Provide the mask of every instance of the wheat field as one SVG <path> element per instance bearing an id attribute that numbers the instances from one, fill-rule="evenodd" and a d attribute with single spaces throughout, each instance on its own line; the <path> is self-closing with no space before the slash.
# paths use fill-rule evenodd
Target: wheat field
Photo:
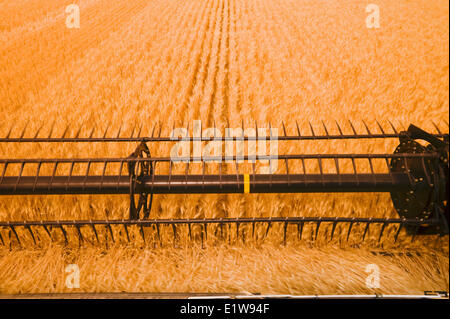
<path id="1" fill-rule="evenodd" d="M 296 121 L 302 131 L 308 132 L 310 121 L 316 133 L 324 133 L 322 121 L 336 134 L 335 119 L 351 134 L 350 119 L 358 131 L 364 132 L 363 119 L 374 133 L 379 131 L 376 121 L 389 128 L 389 121 L 402 130 L 411 123 L 435 133 L 433 122 L 443 131 L 448 132 L 449 100 L 449 7 L 446 1 L 373 0 L 380 8 L 380 29 L 366 28 L 366 3 L 362 1 L 248 0 L 177 1 L 173 0 L 20 0 L 12 1 L 0 0 L 0 136 L 31 136 L 38 131 L 43 135 L 93 135 L 128 136 L 140 128 L 142 136 L 150 136 L 156 124 L 163 136 L 169 136 L 173 127 L 192 127 L 194 120 L 201 120 L 203 127 L 232 128 L 244 127 L 277 128 L 281 135 L 284 124 L 288 134 L 296 134 Z M 40 247 L 29 245 L 25 248 L 0 247 L 0 293 L 83 292 L 249 292 L 289 294 L 421 294 L 426 290 L 449 290 L 448 236 L 439 239 L 421 238 L 412 243 L 403 232 L 395 245 L 392 240 L 394 228 L 386 230 L 388 239 L 377 245 L 375 232 L 364 245 L 356 242 L 363 229 L 356 229 L 347 243 L 345 230 L 338 231 L 336 241 L 330 243 L 326 239 L 297 241 L 295 231 L 290 232 L 286 246 L 281 245 L 281 230 L 276 228 L 264 242 L 255 240 L 220 242 L 211 235 L 205 245 L 185 240 L 177 244 L 153 245 L 136 241 L 131 244 L 118 243 L 108 246 L 89 243 L 79 248 L 76 242 L 68 247 L 48 243 Z M 388 194 L 308 194 L 156 195 L 151 213 L 153 218 L 177 218 L 297 216 L 397 217 Z M 0 221 L 128 218 L 128 196 L 0 196 Z M 99 157 L 127 157 L 137 146 L 133 143 L 52 144 L 2 143 L 0 147 L 0 158 Z M 392 153 L 399 142 L 394 140 L 279 143 L 279 154 L 308 153 Z M 72 263 L 80 265 L 80 288 L 70 289 L 65 286 L 65 266 Z M 80 28 L 67 29 L 65 7 L 74 2 L 80 7 Z M 380 266 L 380 289 L 366 288 L 366 267 L 369 263 Z M 153 156 L 168 156 L 170 144 L 149 144 Z M 191 173 L 201 172 L 201 165 L 192 164 Z M 224 164 L 224 172 L 234 173 L 233 165 Z M 162 229 L 162 236 L 170 239 L 171 230 Z M 368 170 L 366 163 L 357 163 L 360 171 Z M 209 174 L 217 170 L 217 165 L 208 165 Z M 393 253 L 388 255 L 376 253 L 385 249 Z M 375 170 L 382 170 L 382 163 L 375 164 Z M 174 168 L 183 173 L 184 166 Z M 292 172 L 301 171 L 294 165 Z"/>

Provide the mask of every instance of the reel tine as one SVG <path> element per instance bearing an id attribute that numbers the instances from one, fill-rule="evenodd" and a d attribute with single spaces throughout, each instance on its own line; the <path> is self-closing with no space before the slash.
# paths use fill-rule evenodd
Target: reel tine
<path id="1" fill-rule="evenodd" d="M 334 240 L 333 239 L 334 234 L 337 224 L 337 219 L 334 221 L 333 222 L 332 228 L 330 241 Z"/>
<path id="2" fill-rule="evenodd" d="M 321 224 L 321 216 L 320 219 L 316 222 L 317 226 L 316 229 L 315 236 L 314 240 L 317 240 L 318 232 L 319 232 L 319 228 Z"/>
<path id="3" fill-rule="evenodd" d="M 50 181 L 50 182 L 48 186 L 48 190 L 50 190 L 52 186 L 54 180 L 55 174 L 56 176 L 57 167 L 59 163 L 57 160 L 54 164 L 54 166 Z"/>
<path id="4" fill-rule="evenodd" d="M 350 125 L 354 135 L 358 135 L 353 124 L 349 119 L 348 121 Z"/>
<path id="5" fill-rule="evenodd" d="M 159 223 L 156 223 L 157 236 L 158 240 L 160 243 L 161 245 L 161 239 L 160 230 Z"/>
<path id="6" fill-rule="evenodd" d="M 29 120 L 28 119 L 20 135 L 19 139 L 22 139 L 24 136 L 26 130 L 29 124 Z"/>
<path id="7" fill-rule="evenodd" d="M 159 127 L 158 138 L 162 137 L 161 136 L 162 129 L 162 125 L 163 124 L 159 123 Z"/>
<path id="8" fill-rule="evenodd" d="M 43 124 L 41 124 L 41 125 L 35 133 L 33 137 L 34 139 L 38 138 L 38 136 L 42 128 L 43 128 Z"/>
<path id="9" fill-rule="evenodd" d="M 255 218 L 253 218 L 252 227 L 252 238 L 254 238 L 255 230 L 255 220 L 254 222 Z"/>
<path id="10" fill-rule="evenodd" d="M 369 218 L 369 220 L 366 224 L 366 225 L 363 235 L 362 241 L 364 242 L 366 235 L 369 229 L 370 223 L 371 225 L 371 219 L 373 218 Z"/>
<path id="11" fill-rule="evenodd" d="M 77 232 L 79 240 L 79 244 L 80 246 L 83 242 L 84 244 L 84 239 L 80 229 L 80 226 L 78 225 L 76 225 Z"/>
<path id="12" fill-rule="evenodd" d="M 312 126 L 311 122 L 308 122 L 309 124 L 312 136 L 315 137 L 316 136 Z"/>
<path id="13" fill-rule="evenodd" d="M 304 221 L 302 221 L 297 224 L 298 239 L 300 240 L 302 239 L 302 235 L 304 226 Z"/>
<path id="14" fill-rule="evenodd" d="M 318 162 L 319 168 L 322 184 L 324 186 L 325 186 L 325 182 L 324 177 L 322 163 L 322 159 L 319 154 L 319 157 L 317 158 Z"/>
<path id="15" fill-rule="evenodd" d="M 136 126 L 138 124 L 134 123 L 130 136 L 130 138 L 133 138 L 134 130 L 135 132 Z"/>
<path id="16" fill-rule="evenodd" d="M 325 124 L 323 120 L 321 121 L 323 126 L 323 127 L 325 131 L 326 136 L 328 137 L 329 135 L 329 133 Z"/>
<path id="17" fill-rule="evenodd" d="M 144 225 L 140 224 L 140 233 L 143 240 L 144 245 L 146 243 L 144 229 L 143 230 L 143 226 Z M 128 230 L 127 232 L 127 238 L 128 236 Z M 128 239 L 129 241 L 129 238 Z"/>
<path id="18" fill-rule="evenodd" d="M 435 123 L 434 121 L 431 121 L 436 130 L 437 130 L 438 134 L 442 134 L 442 133 L 439 128 Z"/>
<path id="19" fill-rule="evenodd" d="M 266 238 L 269 232 L 271 225 L 271 221 L 268 221 L 268 225 L 264 236 L 264 240 Z"/>
<path id="20" fill-rule="evenodd" d="M 123 124 L 122 123 L 119 127 L 118 132 L 116 136 L 117 139 L 118 137 L 119 139 L 120 135 L 122 128 Z"/>
<path id="21" fill-rule="evenodd" d="M 203 225 L 201 225 L 201 232 L 200 230 L 201 238 L 201 246 L 203 250 L 204 247 L 204 236 Z"/>
<path id="22" fill-rule="evenodd" d="M 37 244 L 36 241 L 34 234 L 30 226 L 28 225 L 27 224 L 26 228 L 29 232 L 33 240 L 35 246 Z"/>
<path id="23" fill-rule="evenodd" d="M 0 241 L 1 241 L 3 246 L 5 246 L 5 242 L 4 242 L 1 232 L 1 228 L 0 231 Z"/>
<path id="24" fill-rule="evenodd" d="M 282 121 L 282 125 L 285 138 L 287 135 L 286 127 L 285 126 L 284 121 Z"/>
<path id="25" fill-rule="evenodd" d="M 353 157 L 351 159 L 354 173 L 354 177 L 355 175 L 357 185 L 359 186 L 359 184 L 360 184 L 357 170 L 355 160 Z"/>
<path id="26" fill-rule="evenodd" d="M 296 120 L 296 125 L 298 136 L 301 137 L 302 136 L 300 130 L 299 126 L 297 121 Z"/>
<path id="27" fill-rule="evenodd" d="M 76 133 L 75 138 L 75 139 L 79 138 L 79 136 L 81 132 L 83 125 L 82 123 Z"/>
<path id="28" fill-rule="evenodd" d="M 403 218 L 402 222 L 399 224 L 398 229 L 395 235 L 394 243 L 396 243 L 401 230 L 404 226 L 405 220 L 405 218 Z"/>
<path id="29" fill-rule="evenodd" d="M 398 132 L 390 120 L 388 120 L 389 123 L 392 129 L 395 134 L 398 134 Z"/>
<path id="30" fill-rule="evenodd" d="M 92 138 L 96 128 L 95 124 L 94 126 L 91 130 L 89 134 L 89 138 Z"/>
<path id="31" fill-rule="evenodd" d="M 98 234 L 97 232 L 94 224 L 92 223 L 90 223 L 92 229 L 95 235 L 95 237 L 98 244 L 99 242 Z"/>
<path id="32" fill-rule="evenodd" d="M 108 222 L 107 227 L 111 236 L 111 238 L 113 242 L 114 243 L 115 243 L 115 239 L 114 236 L 110 223 L 109 224 Z"/>
<path id="33" fill-rule="evenodd" d="M 48 137 L 50 139 L 52 135 L 55 125 L 56 124 L 54 120 L 51 125 Z"/>
<path id="34" fill-rule="evenodd" d="M 10 228 L 13 233 L 15 236 L 20 246 L 22 246 L 21 242 L 17 233 L 14 226 L 12 225 L 10 225 Z"/>
<path id="35" fill-rule="evenodd" d="M 286 245 L 287 235 L 287 229 L 288 223 L 286 220 L 284 223 L 284 234 L 283 241 L 283 245 Z"/>
<path id="36" fill-rule="evenodd" d="M 68 124 L 65 129 L 61 137 L 61 139 L 64 139 L 66 134 L 67 134 L 68 130 L 70 126 L 70 124 Z"/>
<path id="37" fill-rule="evenodd" d="M 371 130 L 370 132 L 369 128 L 364 120 L 362 120 L 363 124 L 364 125 L 368 135 L 372 135 Z"/>
<path id="38" fill-rule="evenodd" d="M 66 246 L 67 244 L 68 246 L 68 241 L 67 234 L 63 226 L 64 225 L 59 225 L 59 227 L 61 230 L 63 234 Z"/>
<path id="39" fill-rule="evenodd" d="M 176 227 L 175 223 L 172 223 L 173 239 L 173 241 L 174 245 L 177 239 L 177 225 Z"/>
<path id="40" fill-rule="evenodd" d="M 130 241 L 129 233 L 128 230 L 127 225 L 126 223 L 122 224 L 124 225 L 124 229 L 126 234 L 127 240 L 129 243 Z M 145 242 L 145 237 L 144 240 Z"/>
<path id="41" fill-rule="evenodd" d="M 47 225 L 43 224 L 42 224 L 43 222 L 42 220 L 41 223 L 42 225 L 44 229 L 48 235 L 51 241 L 53 242 L 53 237 L 52 237 L 50 232 L 47 227 Z"/>
<path id="42" fill-rule="evenodd" d="M 14 192 L 16 192 L 17 188 L 18 185 L 22 176 L 24 167 L 26 163 L 24 161 L 23 163 L 22 161 L 20 170 L 19 175 L 16 182 L 14 186 Z"/>
<path id="43" fill-rule="evenodd" d="M 106 138 L 107 133 L 111 124 L 111 122 L 108 122 L 108 123 L 103 135 L 103 138 Z"/>
<path id="44" fill-rule="evenodd" d="M 338 129 L 340 135 L 342 136 L 343 134 L 343 132 L 340 126 L 336 120 L 335 121 L 336 125 Z"/>
<path id="45" fill-rule="evenodd" d="M 12 131 L 14 127 L 14 123 L 13 123 L 10 128 L 6 136 L 6 139 L 9 139 Z"/>
<path id="46" fill-rule="evenodd" d="M 350 234 L 351 234 L 351 231 L 354 223 L 354 219 L 353 217 L 351 222 L 350 220 L 350 224 L 349 226 L 347 236 L 347 240 L 346 238 L 347 242 L 348 242 Z"/>
<path id="47" fill-rule="evenodd" d="M 42 164 L 42 162 L 39 162 L 37 168 L 36 174 L 33 185 L 33 192 L 35 191 L 39 175 L 41 166 Z M 1 185 L 1 180 L 0 183 Z"/>
<path id="48" fill-rule="evenodd" d="M 139 127 L 138 133 L 137 134 L 137 138 L 140 138 L 141 137 L 141 133 L 143 128 L 143 124 L 142 123 Z"/>
<path id="49" fill-rule="evenodd" d="M 379 236 L 378 241 L 378 243 L 380 243 L 383 233 L 387 225 L 387 221 L 383 223 Z"/>
<path id="50" fill-rule="evenodd" d="M 372 161 L 372 158 L 370 157 L 368 157 L 369 164 L 371 172 L 373 179 L 374 185 L 377 185 L 376 176 L 375 178 L 375 173 Z"/>
<path id="51" fill-rule="evenodd" d="M 383 136 L 384 134 L 385 136 L 385 132 L 383 128 L 379 122 L 378 121 L 377 119 L 376 122 Z"/>
<path id="52" fill-rule="evenodd" d="M 2 174 L 0 178 L 0 184 L 4 183 L 3 182 L 4 177 L 6 173 L 7 168 L 9 163 L 7 161 L 4 165 Z"/>

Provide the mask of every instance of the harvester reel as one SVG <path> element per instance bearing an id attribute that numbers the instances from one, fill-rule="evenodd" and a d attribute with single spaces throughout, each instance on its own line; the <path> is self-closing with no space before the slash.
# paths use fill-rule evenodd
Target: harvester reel
<path id="1" fill-rule="evenodd" d="M 394 191 L 390 193 L 395 209 L 401 218 L 425 220 L 434 218 L 441 220 L 441 225 L 423 225 L 419 227 L 411 226 L 406 227 L 409 233 L 422 234 L 448 234 L 448 204 L 447 200 L 448 196 L 448 143 L 446 146 L 429 144 L 424 146 L 414 140 L 414 134 L 410 134 L 411 129 L 404 133 L 406 137 L 400 138 L 400 143 L 393 154 L 399 154 L 441 153 L 439 160 L 420 158 L 393 158 L 390 162 L 389 168 L 391 173 L 406 173 L 412 181 L 413 189 L 408 192 Z M 417 129 L 415 126 L 412 131 Z M 427 139 L 421 136 L 421 139 Z"/>
<path id="2" fill-rule="evenodd" d="M 39 137 L 37 132 L 30 137 L 25 137 L 23 131 L 20 137 L 0 137 L 0 143 L 49 143 L 137 142 L 138 146 L 130 156 L 111 158 L 71 158 L 23 159 L 19 158 L 5 159 L 0 158 L 0 195 L 52 195 L 121 194 L 130 196 L 129 219 L 83 220 L 0 221 L 0 246 L 14 241 L 21 245 L 21 229 L 29 233 L 35 242 L 40 241 L 39 236 L 35 236 L 35 228 L 46 232 L 52 242 L 54 238 L 48 228 L 54 227 L 59 228 L 67 243 L 67 229 L 75 228 L 81 246 L 87 233 L 82 230 L 89 227 L 99 241 L 97 229 L 105 227 L 110 236 L 105 236 L 105 240 L 114 240 L 113 228 L 121 227 L 125 232 L 127 241 L 131 242 L 127 227 L 138 227 L 144 244 L 146 240 L 144 227 L 152 227 L 158 241 L 163 242 L 159 234 L 160 225 L 172 226 L 173 244 L 179 239 L 179 227 L 188 226 L 189 234 L 193 224 L 202 227 L 202 242 L 207 239 L 207 234 L 227 226 L 230 232 L 235 232 L 236 241 L 254 235 L 255 226 L 264 227 L 266 236 L 273 224 L 281 225 L 283 244 L 287 242 L 288 229 L 296 227 L 298 240 L 302 239 L 303 225 L 309 225 L 315 229 L 314 241 L 320 232 L 329 235 L 322 225 L 331 225 L 330 241 L 339 225 L 345 225 L 347 242 L 355 225 L 365 226 L 361 237 L 362 243 L 375 225 L 379 225 L 378 243 L 384 235 L 393 233 L 385 231 L 390 224 L 397 228 L 392 239 L 396 242 L 403 229 L 414 238 L 416 234 L 432 234 L 441 236 L 448 233 L 448 156 L 449 135 L 441 133 L 436 125 L 437 134 L 428 133 L 413 125 L 409 126 L 407 131 L 399 132 L 391 123 L 392 133 L 385 130 L 378 124 L 381 133 L 372 133 L 366 124 L 366 133 L 358 133 L 350 121 L 353 133 L 345 134 L 337 122 L 338 134 L 331 134 L 323 122 L 325 135 L 317 135 L 311 126 L 311 134 L 301 134 L 298 125 L 296 134 L 288 136 L 283 123 L 284 135 L 276 137 L 278 141 L 312 141 L 362 139 L 397 139 L 400 143 L 394 153 L 350 154 L 278 154 L 275 159 L 283 161 L 285 170 L 274 174 L 246 173 L 238 167 L 241 161 L 252 161 L 252 155 L 221 157 L 221 161 L 229 160 L 235 163 L 235 171 L 223 173 L 219 165 L 219 173 L 205 174 L 206 159 L 202 161 L 202 174 L 189 173 L 189 163 L 198 160 L 194 156 L 185 157 L 185 174 L 172 173 L 173 158 L 169 156 L 152 157 L 146 143 L 193 141 L 210 142 L 211 138 L 199 132 L 200 138 L 187 136 L 180 137 L 155 135 L 143 137 L 137 136 L 119 137 L 107 137 L 105 131 L 102 137 L 51 137 Z M 258 217 L 173 219 L 149 218 L 154 194 L 319 193 L 362 193 L 390 193 L 399 218 L 388 218 L 345 216 L 326 217 L 318 216 Z M 355 160 L 368 160 L 372 172 L 357 172 Z M 221 137 L 222 142 L 233 140 L 257 141 L 259 136 Z M 342 162 L 349 160 L 353 162 L 353 172 L 342 172 L 339 168 Z M 169 174 L 155 170 L 158 162 L 170 164 Z M 319 164 L 320 174 L 305 168 L 305 161 Z M 40 175 L 41 165 L 53 165 L 52 175 Z M 335 164 L 335 172 L 321 169 L 324 159 Z M 302 161 L 303 173 L 297 173 L 290 170 L 295 161 Z M 87 165 L 87 171 L 81 175 L 72 174 L 74 166 Z M 102 174 L 90 172 L 89 168 L 92 163 L 103 166 Z M 384 161 L 379 173 L 372 168 L 375 160 Z M 109 173 L 107 167 L 121 165 L 118 173 Z M 58 170 L 63 165 L 70 165 L 70 171 Z M 20 168 L 19 173 L 11 173 L 11 166 Z M 271 160 L 272 155 L 262 155 L 259 159 Z M 32 165 L 35 170 L 32 175 L 25 174 Z M 9 242 L 4 239 L 5 229 L 9 234 Z M 252 229 L 251 234 L 244 231 L 249 228 L 240 225 L 247 225 Z M 123 165 L 127 165 L 128 172 L 123 171 Z"/>

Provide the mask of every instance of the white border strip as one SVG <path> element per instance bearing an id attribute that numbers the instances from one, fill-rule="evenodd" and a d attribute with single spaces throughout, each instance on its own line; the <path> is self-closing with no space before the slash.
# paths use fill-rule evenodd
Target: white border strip
<path id="1" fill-rule="evenodd" d="M 378 295 L 250 295 L 220 296 L 202 296 L 188 297 L 188 299 L 229 299 L 233 298 L 238 299 L 448 299 L 450 298 L 439 295 L 384 295 L 380 294 Z"/>

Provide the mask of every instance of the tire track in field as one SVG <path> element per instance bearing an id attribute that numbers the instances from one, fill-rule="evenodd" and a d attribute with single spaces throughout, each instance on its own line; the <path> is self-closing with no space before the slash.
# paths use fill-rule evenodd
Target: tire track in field
<path id="1" fill-rule="evenodd" d="M 226 24 L 221 27 L 226 30 L 225 35 L 225 43 L 222 48 L 225 50 L 224 57 L 225 61 L 223 62 L 225 63 L 223 71 L 224 73 L 224 81 L 222 90 L 223 100 L 222 119 L 222 123 L 229 123 L 229 73 L 231 61 L 230 52 L 230 36 L 231 32 L 230 13 L 230 0 L 225 0 L 226 5 L 224 7 L 224 12 L 227 12 L 224 20 L 224 24 Z"/>
<path id="2" fill-rule="evenodd" d="M 239 23 L 240 19 L 237 12 L 236 4 L 235 0 L 230 0 L 229 12 L 230 22 L 229 42 L 228 46 L 230 51 L 229 52 L 229 58 L 230 56 L 229 65 L 230 66 L 229 73 L 229 95 L 228 99 L 230 104 L 230 110 L 233 116 L 236 116 L 240 114 L 241 108 L 240 106 L 241 102 L 240 76 L 239 61 L 240 59 L 238 54 L 239 50 L 239 44 L 237 40 L 237 32 L 238 28 L 237 23 Z"/>
<path id="3" fill-rule="evenodd" d="M 211 127 L 213 120 L 215 125 L 215 116 L 214 118 L 215 110 L 215 100 L 217 92 L 218 83 L 217 78 L 220 66 L 220 49 L 222 40 L 223 24 L 222 26 L 223 17 L 224 3 L 225 2 L 221 1 L 221 7 L 219 16 L 218 21 L 219 29 L 218 42 L 215 53 L 213 56 L 213 61 L 209 58 L 209 68 L 213 68 L 212 82 L 213 82 L 211 94 L 209 98 L 208 114 L 207 123 L 207 127 Z M 213 37 L 212 46 L 214 46 L 214 41 L 217 37 Z"/>
<path id="4" fill-rule="evenodd" d="M 210 29 L 209 38 L 206 42 L 210 41 L 205 52 L 206 55 L 202 56 L 202 69 L 199 74 L 202 78 L 197 88 L 197 95 L 194 97 L 198 98 L 195 113 L 197 117 L 194 119 L 200 119 L 203 121 L 207 116 L 205 127 L 211 127 L 211 107 L 213 107 L 210 100 L 215 89 L 215 82 L 217 74 L 217 57 L 219 53 L 219 47 L 214 45 L 217 40 L 216 34 L 219 28 L 219 37 L 220 35 L 220 25 L 221 21 L 222 1 L 218 0 L 214 2 L 215 6 L 211 16 L 214 21 Z M 208 173 L 211 169 L 205 164 L 205 173 Z M 212 93 L 207 91 L 212 88 Z M 205 210 L 209 210 L 207 207 Z"/>
<path id="5" fill-rule="evenodd" d="M 223 0 L 215 1 L 215 8 L 213 11 L 213 17 L 214 21 L 213 25 L 210 29 L 210 38 L 205 42 L 209 42 L 208 48 L 202 60 L 202 68 L 199 75 L 202 76 L 202 80 L 195 89 L 196 97 L 200 94 L 199 102 L 196 106 L 196 115 L 207 116 L 206 127 L 211 128 L 214 114 L 215 99 L 217 90 L 217 76 L 219 68 L 219 60 L 222 32 L 222 24 L 224 5 Z M 205 202 L 203 197 L 199 197 L 197 200 L 195 216 L 199 218 L 214 215 L 216 214 L 218 205 L 221 202 L 218 195 L 208 195 L 209 201 Z M 209 165 L 205 164 L 205 173 L 208 174 L 214 169 L 216 165 Z"/>
<path id="6" fill-rule="evenodd" d="M 183 102 L 173 115 L 173 121 L 180 122 L 180 119 L 183 126 L 189 112 L 190 102 L 196 82 L 200 75 L 201 58 L 203 53 L 208 31 L 210 27 L 212 14 L 214 13 L 212 9 L 214 5 L 213 1 L 203 2 L 202 10 L 198 10 L 197 15 L 200 16 L 193 28 L 197 31 L 185 39 L 191 40 L 188 54 L 187 68 L 189 72 L 189 65 L 192 61 L 194 65 L 193 70 L 188 77 L 187 84 L 182 92 L 181 97 Z M 191 203 L 187 203 L 185 196 L 173 196 L 163 195 L 156 197 L 155 205 L 156 211 L 168 214 L 170 218 L 181 217 L 184 211 L 189 211 L 189 208 L 198 206 L 198 202 L 194 197 L 190 199 Z M 173 74 L 173 76 L 178 76 L 180 81 L 186 80 L 182 74 Z M 167 112 L 158 115 L 163 119 Z M 177 170 L 181 167 L 175 167 L 172 169 Z M 165 155 L 169 151 L 166 149 Z M 173 207 L 178 207 L 175 211 Z M 194 56 L 192 60 L 192 52 Z M 178 203 L 174 206 L 173 203 Z M 186 67 L 183 69 L 186 71 Z"/>
<path id="7" fill-rule="evenodd" d="M 212 14 L 213 26 L 209 28 L 209 36 L 206 41 L 210 43 L 202 56 L 201 63 L 201 70 L 199 71 L 199 75 L 202 79 L 197 79 L 197 86 L 193 89 L 196 90 L 194 96 L 195 109 L 194 113 L 195 119 L 200 119 L 204 120 L 204 115 L 208 116 L 207 110 L 203 110 L 203 107 L 208 104 L 208 97 L 205 91 L 207 87 L 211 72 L 211 66 L 212 52 L 214 44 L 214 34 L 217 27 L 218 16 L 220 0 L 214 2 L 215 7 L 211 13 Z M 205 125 L 208 127 L 208 123 Z"/>
<path id="8" fill-rule="evenodd" d="M 239 44 L 239 76 L 241 85 L 240 86 L 240 102 L 238 106 L 239 115 L 241 119 L 246 118 L 252 106 L 251 103 L 251 99 L 254 94 L 253 82 L 255 77 L 253 68 L 251 66 L 254 60 L 254 56 L 256 51 L 255 44 L 257 40 L 255 32 L 255 25 L 254 12 L 252 12 L 248 1 L 239 2 L 238 9 L 239 7 L 239 15 L 238 19 L 239 23 L 239 34 L 238 38 Z"/>
<path id="9" fill-rule="evenodd" d="M 208 16 L 206 26 L 204 29 L 205 30 L 202 37 L 199 51 L 194 63 L 195 65 L 194 70 L 192 76 L 189 80 L 189 87 L 188 87 L 184 103 L 182 109 L 188 109 L 192 106 L 192 102 L 195 97 L 194 90 L 197 85 L 202 84 L 204 80 L 201 80 L 202 73 L 203 67 L 202 62 L 202 58 L 204 55 L 204 50 L 207 37 L 209 32 L 211 28 L 211 24 L 212 16 L 214 13 L 214 1 L 207 2 L 212 6 L 208 7 L 205 13 Z M 198 119 L 198 110 L 194 110 L 194 119 Z M 201 32 L 201 30 L 198 31 Z"/>
<path id="10" fill-rule="evenodd" d="M 227 133 L 226 128 L 230 128 L 230 96 L 230 81 L 229 76 L 231 63 L 230 47 L 231 25 L 231 17 L 230 0 L 226 0 L 226 13 L 225 26 L 223 26 L 226 30 L 224 50 L 226 50 L 224 60 L 225 58 L 224 73 L 223 96 L 223 104 L 221 120 L 221 130 L 225 136 Z M 225 162 L 225 165 L 221 164 L 225 175 L 228 171 L 228 166 Z M 225 147 L 225 143 L 222 143 L 222 154 L 225 155 L 226 148 Z M 228 196 L 225 195 L 223 198 L 226 202 Z"/>
<path id="11" fill-rule="evenodd" d="M 181 121 L 182 125 L 184 126 L 188 105 L 185 103 L 179 108 L 177 96 L 179 93 L 176 88 L 179 83 L 185 82 L 184 73 L 189 71 L 189 65 L 191 61 L 188 56 L 183 59 L 186 55 L 192 52 L 199 40 L 195 33 L 181 32 L 176 33 L 180 36 L 169 44 L 161 46 L 171 48 L 173 57 L 177 62 L 173 65 L 168 64 L 168 66 L 159 68 L 160 74 L 155 78 L 164 77 L 170 77 L 164 81 L 158 81 L 157 91 L 169 90 L 167 95 L 170 97 L 170 103 L 163 113 L 158 106 L 152 109 L 155 114 L 158 121 L 166 124 L 167 128 L 170 129 Z M 187 8 L 183 8 L 183 12 L 187 15 L 192 11 L 196 13 L 193 19 L 187 19 L 185 25 L 176 26 L 173 30 L 185 30 L 191 28 L 200 32 L 205 21 L 205 17 L 208 11 L 208 5 L 201 5 L 201 2 L 190 2 L 191 7 Z M 166 145 L 158 145 L 158 151 L 162 154 L 168 154 L 169 150 Z M 179 51 L 180 43 L 185 50 Z M 196 3 L 196 7 L 191 5 Z M 171 73 L 170 70 L 176 70 Z M 178 17 L 175 14 L 174 18 Z M 163 194 L 162 198 L 166 197 Z"/>
<path id="12" fill-rule="evenodd" d="M 179 82 L 186 82 L 186 84 L 182 90 L 181 99 L 182 103 L 178 113 L 182 123 L 184 123 L 186 119 L 189 121 L 189 103 L 200 68 L 200 59 L 202 55 L 205 39 L 209 28 L 210 16 L 209 17 L 211 6 L 209 5 L 213 2 L 207 2 L 202 8 L 194 23 L 194 29 L 197 32 L 186 40 L 190 40 L 190 45 L 187 52 L 196 54 L 195 50 L 200 42 L 200 47 L 197 51 L 199 52 L 188 60 L 184 68 L 185 73 L 190 71 L 189 67 L 192 61 L 194 65 L 193 71 L 189 73 L 188 80 L 187 80 L 181 76 L 177 78 Z M 204 27 L 206 23 L 206 27 Z"/>
<path id="13" fill-rule="evenodd" d="M 220 112 L 219 123 L 220 130 L 222 134 L 226 134 L 225 128 L 229 127 L 228 122 L 229 124 L 229 81 L 230 59 L 230 30 L 231 26 L 230 19 L 230 0 L 224 0 L 223 12 L 222 13 L 221 37 L 219 57 L 219 65 L 220 69 L 218 77 L 220 88 L 220 94 L 216 95 L 216 99 L 213 104 L 217 108 L 221 108 Z M 215 200 L 214 217 L 224 217 L 228 214 L 224 209 L 228 202 L 229 194 L 218 194 Z M 228 174 L 229 171 L 227 163 L 220 162 L 219 164 L 222 170 L 222 174 Z M 221 143 L 221 147 L 222 155 L 225 155 L 225 143 Z"/>

